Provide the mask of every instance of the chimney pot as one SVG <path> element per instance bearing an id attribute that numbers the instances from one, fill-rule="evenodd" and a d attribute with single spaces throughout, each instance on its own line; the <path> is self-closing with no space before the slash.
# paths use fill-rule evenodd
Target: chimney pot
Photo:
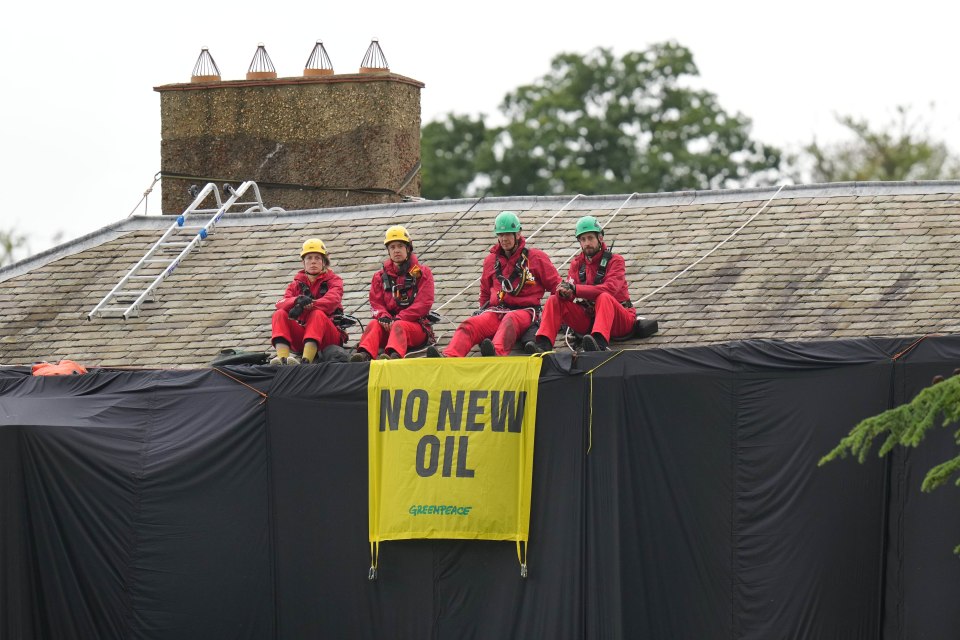
<path id="1" fill-rule="evenodd" d="M 195 64 L 191 77 L 191 83 L 221 82 L 221 73 L 207 47 L 202 47 L 201 52 Z"/>
<path id="2" fill-rule="evenodd" d="M 376 37 L 373 37 L 360 65 L 359 73 L 363 74 L 372 73 L 389 73 L 389 67 L 388 63 Z"/>
<path id="3" fill-rule="evenodd" d="M 258 43 L 258 47 L 250 64 L 246 77 L 247 80 L 255 80 L 276 79 L 277 75 L 276 70 L 267 52 L 263 43 Z"/>
<path id="4" fill-rule="evenodd" d="M 315 45 L 305 65 L 303 76 L 321 76 L 332 75 L 334 72 L 332 64 L 323 44 L 322 40 L 317 40 Z"/>

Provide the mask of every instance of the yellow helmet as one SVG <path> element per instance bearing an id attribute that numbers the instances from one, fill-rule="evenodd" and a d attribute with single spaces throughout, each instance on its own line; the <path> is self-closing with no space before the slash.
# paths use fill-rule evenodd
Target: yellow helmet
<path id="1" fill-rule="evenodd" d="M 300 255 L 301 259 L 309 253 L 318 253 L 322 255 L 327 259 L 329 258 L 324 244 L 320 239 L 314 238 L 310 238 L 303 243 L 302 249 Z"/>
<path id="2" fill-rule="evenodd" d="M 412 246 L 412 241 L 410 236 L 404 226 L 396 225 L 387 229 L 384 241 L 384 245 L 388 245 L 394 241 L 402 241 Z"/>

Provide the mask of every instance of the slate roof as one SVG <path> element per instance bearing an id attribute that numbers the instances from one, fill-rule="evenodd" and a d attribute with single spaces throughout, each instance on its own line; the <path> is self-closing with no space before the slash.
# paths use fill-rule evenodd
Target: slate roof
<path id="1" fill-rule="evenodd" d="M 205 366 L 225 347 L 268 352 L 270 317 L 274 303 L 299 266 L 298 249 L 304 238 L 318 235 L 327 243 L 335 269 L 345 280 L 344 309 L 366 316 L 368 282 L 383 258 L 382 235 L 389 224 L 405 224 L 414 236 L 417 251 L 435 271 L 438 308 L 448 321 L 436 326 L 444 345 L 455 327 L 476 306 L 480 263 L 493 241 L 492 220 L 501 209 L 518 210 L 527 236 L 547 223 L 531 240 L 559 265 L 577 249 L 571 233 L 576 219 L 588 212 L 607 224 L 607 238 L 625 258 L 632 294 L 645 314 L 659 319 L 660 334 L 625 347 L 683 347 L 757 338 L 796 340 L 874 336 L 906 336 L 958 332 L 960 292 L 960 182 L 917 182 L 909 183 L 859 183 L 734 190 L 592 197 L 532 197 L 424 202 L 266 214 L 227 214 L 199 252 L 191 255 L 160 288 L 160 301 L 147 304 L 138 318 L 87 320 L 87 314 L 172 222 L 170 216 L 132 217 L 0 271 L 0 365 L 70 358 L 91 366 L 188 367 Z M 747 221 L 746 226 L 718 248 L 719 244 Z"/>

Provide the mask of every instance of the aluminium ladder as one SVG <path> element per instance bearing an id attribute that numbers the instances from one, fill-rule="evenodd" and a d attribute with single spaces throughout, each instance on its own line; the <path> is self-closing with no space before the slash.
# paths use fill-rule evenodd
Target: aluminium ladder
<path id="1" fill-rule="evenodd" d="M 198 193 L 195 188 L 190 191 L 196 195 L 193 201 L 149 250 L 93 309 L 88 315 L 89 320 L 99 317 L 121 317 L 125 320 L 138 315 L 142 304 L 146 301 L 152 301 L 156 289 L 179 265 L 190 252 L 201 246 L 219 220 L 231 207 L 251 205 L 245 212 L 268 211 L 263 204 L 258 186 L 252 181 L 245 181 L 236 190 L 228 184 L 223 185 L 224 194 L 230 194 L 226 201 L 222 200 L 217 185 L 208 182 Z M 239 198 L 252 187 L 256 201 L 238 202 Z M 211 194 L 215 196 L 216 208 L 203 208 L 199 207 Z M 191 219 L 206 214 L 213 214 L 204 224 L 189 224 Z M 269 211 L 283 211 L 275 207 Z"/>

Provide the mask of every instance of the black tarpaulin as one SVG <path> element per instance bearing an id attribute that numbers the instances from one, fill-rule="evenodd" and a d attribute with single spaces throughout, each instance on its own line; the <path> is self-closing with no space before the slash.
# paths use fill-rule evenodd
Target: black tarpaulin
<path id="1" fill-rule="evenodd" d="M 212 371 L 184 372 L 102 372 L 81 376 L 3 379 L 0 388 L 0 458 L 4 474 L 0 497 L 0 566 L 3 578 L 0 596 L 0 626 L 6 638 L 260 638 L 273 636 L 274 624 L 269 531 L 267 454 L 263 407 L 257 394 Z"/>
<path id="2" fill-rule="evenodd" d="M 960 614 L 947 605 L 960 591 L 960 563 L 950 551 L 960 540 L 960 522 L 952 487 L 921 495 L 918 486 L 927 468 L 953 455 L 952 430 L 938 430 L 922 448 L 860 465 L 848 459 L 819 468 L 815 464 L 858 420 L 908 400 L 937 374 L 949 374 L 960 362 L 960 340 L 948 337 L 923 340 L 861 340 L 792 344 L 762 341 L 682 350 L 663 349 L 546 359 L 540 383 L 529 554 L 530 578 L 520 579 L 514 544 L 484 541 L 395 541 L 381 545 L 378 580 L 368 582 L 366 365 L 336 363 L 295 368 L 235 367 L 220 371 L 99 371 L 83 376 L 33 379 L 21 370 L 0 370 L 0 638 L 863 638 L 948 638 L 960 636 Z"/>

